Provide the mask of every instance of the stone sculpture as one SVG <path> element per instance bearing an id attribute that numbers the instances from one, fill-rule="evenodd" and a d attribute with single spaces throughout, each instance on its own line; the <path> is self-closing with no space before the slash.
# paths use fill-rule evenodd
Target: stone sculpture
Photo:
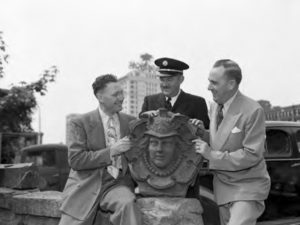
<path id="1" fill-rule="evenodd" d="M 202 163 L 202 158 L 200 154 L 196 154 L 193 145 L 192 140 L 196 138 L 197 128 L 188 122 L 188 117 L 178 114 L 171 113 L 164 109 L 160 109 L 158 116 L 140 119 L 131 126 L 131 139 L 133 143 L 133 147 L 131 151 L 127 152 L 126 156 L 129 162 L 130 169 L 133 179 L 137 182 L 139 191 L 142 196 L 155 197 L 153 196 L 185 197 L 188 188 L 195 180 Z"/>

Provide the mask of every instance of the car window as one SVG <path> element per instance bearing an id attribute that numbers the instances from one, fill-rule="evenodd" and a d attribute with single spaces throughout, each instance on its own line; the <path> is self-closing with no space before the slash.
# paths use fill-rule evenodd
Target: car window
<path id="1" fill-rule="evenodd" d="M 286 132 L 282 130 L 275 129 L 271 129 L 266 131 L 266 151 L 265 155 L 270 157 L 274 157 L 278 156 L 279 157 L 286 156 L 286 157 L 291 155 L 292 152 L 291 147 L 291 140 L 290 135 Z"/>
<path id="2" fill-rule="evenodd" d="M 297 145 L 298 147 L 298 152 L 300 152 L 300 130 L 298 130 L 296 134 Z"/>
<path id="3" fill-rule="evenodd" d="M 37 166 L 55 166 L 55 151 L 31 151 L 33 152 L 28 151 L 26 156 L 25 158 L 25 162 L 32 162 Z"/>

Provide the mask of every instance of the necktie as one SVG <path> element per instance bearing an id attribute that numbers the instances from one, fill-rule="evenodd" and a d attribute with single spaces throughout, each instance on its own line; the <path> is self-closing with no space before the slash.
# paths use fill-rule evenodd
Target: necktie
<path id="1" fill-rule="evenodd" d="M 223 104 L 219 104 L 218 107 L 217 122 L 217 128 L 218 128 L 222 121 L 224 117 L 223 114 L 223 106 L 224 108 Z"/>
<path id="2" fill-rule="evenodd" d="M 170 111 L 172 110 L 171 97 L 167 97 L 165 104 L 165 108 Z"/>
<path id="3" fill-rule="evenodd" d="M 108 146 L 110 146 L 117 142 L 118 139 L 117 134 L 117 133 L 114 122 L 114 118 L 112 117 L 110 117 L 107 122 L 107 142 Z M 122 165 L 121 158 L 120 156 L 116 156 L 112 158 L 112 165 L 119 169 L 122 169 Z"/>

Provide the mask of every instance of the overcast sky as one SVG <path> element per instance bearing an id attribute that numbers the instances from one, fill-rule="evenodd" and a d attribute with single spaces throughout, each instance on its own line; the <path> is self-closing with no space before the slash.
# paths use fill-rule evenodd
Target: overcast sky
<path id="1" fill-rule="evenodd" d="M 190 68 L 185 74 L 183 89 L 187 92 L 202 96 L 211 102 L 211 94 L 207 89 L 209 71 L 215 61 L 222 58 L 234 59 L 243 69 L 243 80 L 240 88 L 243 93 L 257 100 L 266 99 L 273 105 L 287 106 L 293 104 L 300 104 L 300 1 L 296 0 L 131 0 L 88 0 L 82 1 L 68 0 L 0 0 L 0 30 L 4 32 L 4 36 L 10 57 L 5 78 L 0 80 L 0 88 L 8 88 L 10 83 L 16 83 L 22 80 L 29 81 L 38 80 L 40 72 L 55 64 L 60 70 L 56 83 L 50 85 L 47 95 L 38 99 L 41 110 L 41 127 L 44 134 L 44 143 L 52 143 L 65 142 L 65 116 L 70 113 L 83 113 L 94 109 L 98 106 L 91 89 L 91 84 L 96 76 L 106 73 L 113 73 L 120 77 L 127 73 L 129 61 L 138 60 L 140 54 L 148 52 L 156 58 L 165 56 L 179 59 L 189 64 Z M 38 120 L 36 115 L 33 122 L 34 129 L 38 130 Z"/>

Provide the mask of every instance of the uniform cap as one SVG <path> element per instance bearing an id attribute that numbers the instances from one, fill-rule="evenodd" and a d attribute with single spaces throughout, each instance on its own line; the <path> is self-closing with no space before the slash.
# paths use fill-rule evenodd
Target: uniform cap
<path id="1" fill-rule="evenodd" d="M 164 76 L 168 76 L 183 75 L 183 70 L 185 70 L 189 68 L 189 65 L 179 60 L 174 59 L 165 57 L 161 58 L 159 58 L 154 61 L 155 65 L 159 67 L 159 75 L 160 77 Z"/>

